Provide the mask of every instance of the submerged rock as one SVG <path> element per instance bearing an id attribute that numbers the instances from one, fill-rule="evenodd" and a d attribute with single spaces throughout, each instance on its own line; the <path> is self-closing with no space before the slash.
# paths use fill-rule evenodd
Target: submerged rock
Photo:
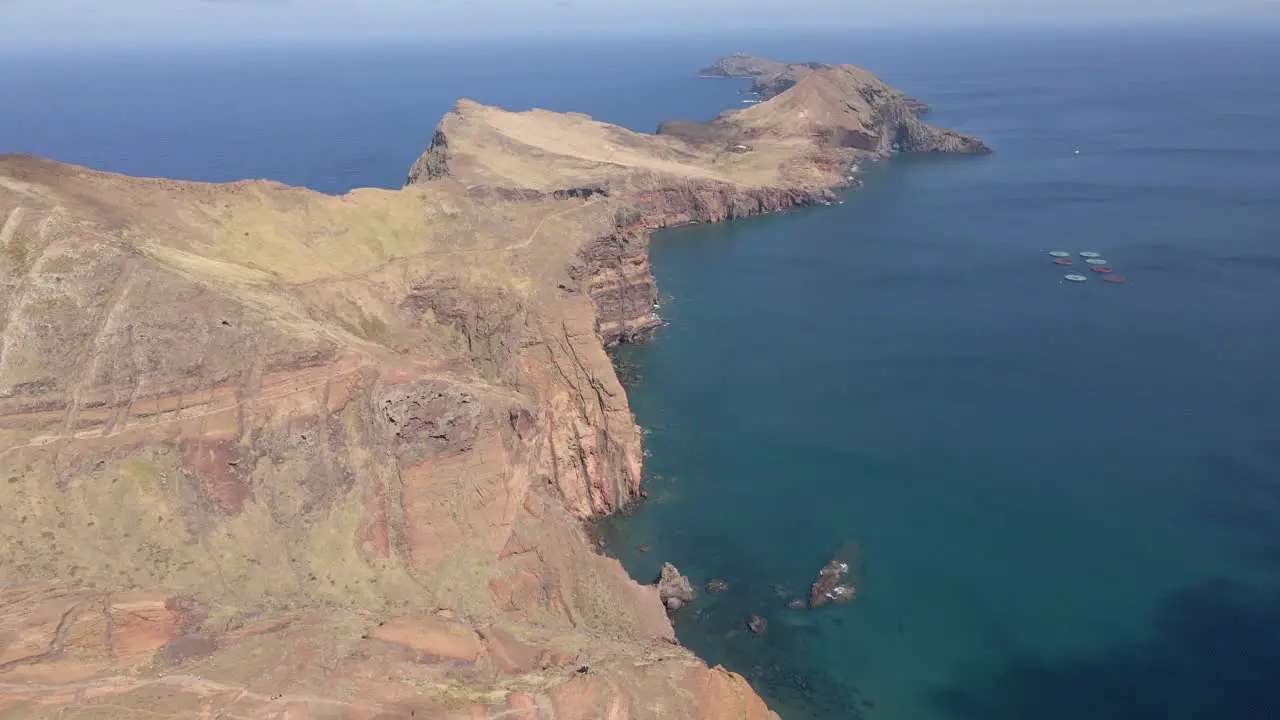
<path id="1" fill-rule="evenodd" d="M 860 550 L 855 542 L 850 541 L 844 544 L 831 561 L 822 568 L 810 589 L 809 600 L 809 608 L 816 608 L 828 603 L 848 603 L 856 598 L 861 571 Z"/>
<path id="2" fill-rule="evenodd" d="M 670 563 L 665 563 L 657 582 L 659 597 L 669 612 L 677 611 L 696 597 L 696 592 L 688 579 L 684 576 Z"/>
<path id="3" fill-rule="evenodd" d="M 751 632 L 757 635 L 764 633 L 767 629 L 768 621 L 758 614 L 752 614 L 747 622 L 747 626 Z"/>
<path id="4" fill-rule="evenodd" d="M 728 585 L 726 581 L 719 579 L 712 579 L 707 584 L 706 589 L 709 594 L 714 595 L 722 594 L 728 590 Z"/>

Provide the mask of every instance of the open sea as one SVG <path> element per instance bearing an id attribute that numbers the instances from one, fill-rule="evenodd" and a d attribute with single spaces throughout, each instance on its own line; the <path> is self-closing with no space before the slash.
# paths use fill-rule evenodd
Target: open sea
<path id="1" fill-rule="evenodd" d="M 977 135 L 997 151 L 988 157 L 898 157 L 863 168 L 864 187 L 846 194 L 844 204 L 717 226 L 691 226 L 656 234 L 651 255 L 668 324 L 652 342 L 619 350 L 636 418 L 646 429 L 648 504 L 608 524 L 609 549 L 644 583 L 670 560 L 699 583 L 724 578 L 730 592 L 698 600 L 675 619 L 680 639 L 705 658 L 745 674 L 786 720 L 863 718 L 905 720 L 1258 720 L 1280 718 L 1280 34 L 1261 29 L 1149 28 L 1139 32 L 794 35 L 368 47 L 0 53 L 0 152 L 27 152 L 128 174 L 220 181 L 260 176 L 335 193 L 359 186 L 398 187 L 442 114 L 461 96 L 506 107 L 581 111 L 644 132 L 672 118 L 706 119 L 740 104 L 742 83 L 693 77 L 711 59 L 740 50 L 777 59 L 858 63 L 935 107 L 930 121 Z M 852 541 L 860 547 L 864 572 L 856 603 L 813 611 L 787 610 L 837 548 Z M 1075 265 L 1088 281 L 1068 284 L 1046 253 L 1098 251 L 1127 282 L 1113 285 Z M 744 626 L 751 612 L 768 619 L 768 632 L 754 637 Z"/>

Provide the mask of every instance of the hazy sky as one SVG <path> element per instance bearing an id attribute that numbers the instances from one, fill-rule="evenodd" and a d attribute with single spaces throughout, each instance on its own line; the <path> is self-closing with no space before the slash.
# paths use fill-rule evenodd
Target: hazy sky
<path id="1" fill-rule="evenodd" d="M 785 27 L 816 28 L 874 26 L 1005 25 L 1013 23 L 1101 23 L 1143 20 L 1223 19 L 1259 15 L 1275 18 L 1280 10 L 1280 0 L 0 0 L 0 45 L 115 43 L 164 40 L 172 42 L 277 39 L 310 39 L 530 33 L 618 32 Z"/>

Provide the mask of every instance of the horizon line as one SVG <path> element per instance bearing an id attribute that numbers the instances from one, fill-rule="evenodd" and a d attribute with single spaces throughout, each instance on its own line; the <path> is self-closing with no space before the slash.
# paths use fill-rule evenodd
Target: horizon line
<path id="1" fill-rule="evenodd" d="M 258 36 L 254 37 L 194 37 L 166 36 L 151 38 L 95 39 L 91 41 L 34 39 L 0 42 L 0 55 L 29 51 L 70 51 L 180 49 L 337 47 L 378 43 L 409 44 L 427 42 L 450 48 L 474 42 L 513 42 L 533 44 L 563 40 L 687 40 L 768 34 L 772 39 L 793 35 L 823 36 L 850 34 L 886 34 L 953 35 L 959 33 L 1071 32 L 1176 29 L 1234 29 L 1259 34 L 1280 30 L 1280 16 L 1247 17 L 1206 16 L 1142 19 L 1119 19 L 1104 21 L 1062 20 L 909 24 L 820 25 L 787 27 L 745 26 L 734 28 L 673 28 L 641 27 L 626 29 L 552 29 L 536 31 L 490 29 L 467 32 L 435 33 L 390 33 Z"/>

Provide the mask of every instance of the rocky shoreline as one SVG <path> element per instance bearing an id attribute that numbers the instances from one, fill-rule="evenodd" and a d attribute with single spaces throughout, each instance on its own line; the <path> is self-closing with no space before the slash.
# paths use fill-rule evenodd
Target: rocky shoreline
<path id="1" fill-rule="evenodd" d="M 677 644 L 666 611 L 693 601 L 693 587 L 669 572 L 665 588 L 638 585 L 596 548 L 582 524 L 630 507 L 643 497 L 641 436 L 605 347 L 646 338 L 660 325 L 647 248 L 652 230 L 692 222 L 721 222 L 833 201 L 852 165 L 893 151 L 984 153 L 979 140 L 922 124 L 909 100 L 863 70 L 818 67 L 773 100 L 702 123 L 672 123 L 656 136 L 633 133 L 575 113 L 508 112 L 462 100 L 440 123 L 401 191 L 358 190 L 339 198 L 259 180 L 217 185 L 119 176 L 22 156 L 0 156 L 0 304 L 5 320 L 0 356 L 0 454 L 7 471 L 0 529 L 0 637 L 25 638 L 0 660 L 0 710 L 7 717 L 44 717 L 88 700 L 62 690 L 69 680 L 111 688 L 103 716 L 130 717 L 137 708 L 186 716 L 224 712 L 255 718 L 318 712 L 350 719 L 388 714 L 454 719 L 510 714 L 588 720 L 618 705 L 621 718 L 776 718 L 739 675 L 707 666 Z"/>
<path id="2" fill-rule="evenodd" d="M 617 227 L 617 232 L 586 245 L 581 252 L 585 270 L 575 268 L 574 279 L 583 280 L 597 309 L 599 337 L 605 348 L 620 342 L 648 341 L 663 323 L 656 313 L 658 292 L 648 261 L 649 231 L 685 224 L 723 222 L 815 205 L 828 205 L 838 199 L 835 190 L 858 186 L 855 165 L 837 172 L 842 179 L 826 187 L 797 191 L 728 191 L 718 188 L 688 188 L 651 194 L 632 200 L 639 207 Z M 918 119 L 931 108 L 920 100 L 898 95 L 876 112 L 880 123 L 890 129 L 870 144 L 853 144 L 873 153 L 865 159 L 882 160 L 887 151 L 981 154 L 989 151 L 986 146 L 949 130 L 933 128 Z M 861 556 L 856 542 L 847 542 L 818 573 L 804 600 L 793 600 L 786 606 L 791 609 L 816 609 L 828 604 L 847 604 L 856 600 L 861 583 Z M 759 68 L 755 58 L 741 58 L 749 64 L 744 68 L 726 58 L 699 73 L 702 77 L 755 78 L 751 91 L 766 100 L 787 91 L 812 70 L 832 67 L 819 63 Z M 665 564 L 656 586 L 668 612 L 675 613 L 694 601 L 698 593 L 670 562 Z M 657 132 L 699 140 L 697 129 L 690 134 L 687 123 L 664 123 Z M 768 622 L 757 613 L 743 621 L 752 634 L 766 633 Z M 711 596 L 729 591 L 725 581 L 712 579 L 706 589 Z M 637 511 L 643 500 L 638 498 L 626 511 Z"/>

